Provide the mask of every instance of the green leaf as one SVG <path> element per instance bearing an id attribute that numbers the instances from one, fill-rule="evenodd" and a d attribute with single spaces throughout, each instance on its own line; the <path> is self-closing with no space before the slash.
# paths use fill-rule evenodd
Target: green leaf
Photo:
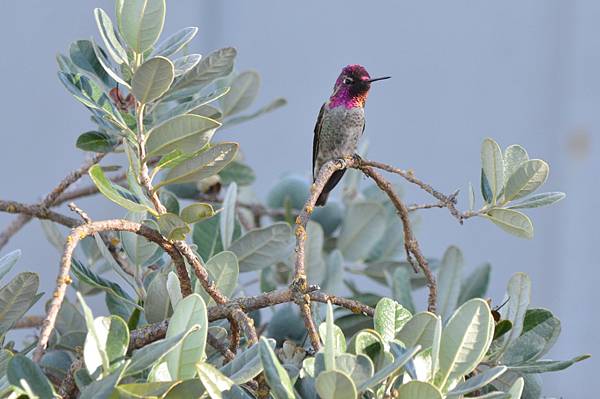
<path id="1" fill-rule="evenodd" d="M 455 388 L 450 391 L 449 395 L 453 395 L 457 396 L 461 395 L 465 395 L 477 390 L 481 389 L 493 381 L 500 376 L 507 370 L 507 366 L 498 366 L 496 367 L 489 368 L 484 371 L 473 376 L 465 381 L 458 384 Z"/>
<path id="2" fill-rule="evenodd" d="M 295 397 L 291 381 L 287 373 L 278 360 L 274 352 L 266 338 L 261 337 L 259 343 L 259 351 L 265 374 L 266 379 L 271 389 L 271 394 L 277 399 L 294 399 Z"/>
<path id="3" fill-rule="evenodd" d="M 172 89 L 173 91 L 192 86 L 198 91 L 219 78 L 229 75 L 233 69 L 233 64 L 237 51 L 231 47 L 217 50 L 204 58 L 193 68 L 179 79 Z"/>
<path id="4" fill-rule="evenodd" d="M 522 333 L 526 332 L 530 330 L 550 318 L 554 316 L 551 311 L 541 308 L 528 308 L 525 313 L 525 316 L 523 320 L 523 324 Z"/>
<path id="5" fill-rule="evenodd" d="M 6 376 L 10 384 L 21 392 L 28 394 L 30 397 L 45 398 L 54 398 L 55 394 L 52 386 L 38 365 L 24 355 L 17 354 L 8 361 L 8 366 Z"/>
<path id="6" fill-rule="evenodd" d="M 444 397 L 440 391 L 434 386 L 426 382 L 418 381 L 410 381 L 409 383 L 403 384 L 399 387 L 398 392 L 399 397 L 413 399 L 441 399 Z"/>
<path id="7" fill-rule="evenodd" d="M 358 392 L 361 392 L 365 390 L 373 387 L 378 384 L 386 378 L 400 369 L 420 351 L 421 347 L 417 345 L 417 347 L 412 348 L 405 351 L 404 354 L 395 357 L 394 361 L 382 368 L 378 371 L 370 378 L 361 384 L 360 384 L 358 388 Z"/>
<path id="8" fill-rule="evenodd" d="M 159 100 L 163 103 L 176 101 L 180 102 L 171 108 L 170 104 L 162 106 L 168 109 L 157 109 L 153 114 L 155 123 L 159 123 L 179 115 L 188 114 L 192 114 L 205 117 L 210 117 L 200 112 L 201 108 L 205 107 L 210 103 L 226 95 L 229 91 L 229 87 L 221 87 L 206 95 L 196 95 L 197 91 L 192 88 L 182 90 L 173 93 L 169 92 Z"/>
<path id="9" fill-rule="evenodd" d="M 82 294 L 77 291 L 76 295 L 82 308 L 87 328 L 86 343 L 90 342 L 95 345 L 96 349 L 94 358 L 89 354 L 86 360 L 86 357 L 84 353 L 84 361 L 90 375 L 96 372 L 97 366 L 90 370 L 90 369 L 97 359 L 102 367 L 103 375 L 109 372 L 110 366 L 108 356 L 106 350 L 105 345 L 102 345 L 102 337 L 96 330 L 96 326 L 94 322 L 94 318 L 91 310 L 83 298 Z M 90 365 L 88 368 L 88 362 Z"/>
<path id="10" fill-rule="evenodd" d="M 178 303 L 170 320 L 166 335 L 166 338 L 170 338 L 190 329 L 193 325 L 200 325 L 200 330 L 192 333 L 186 338 L 172 351 L 166 356 L 166 360 L 169 373 L 172 379 L 180 379 L 193 378 L 196 373 L 195 364 L 204 359 L 205 359 L 205 350 L 208 327 L 207 311 L 203 299 L 197 294 L 191 294 Z"/>
<path id="11" fill-rule="evenodd" d="M 128 58 L 125 50 L 120 43 L 115 34 L 114 28 L 111 20 L 107 13 L 99 7 L 94 10 L 94 15 L 99 32 L 109 53 L 116 63 L 121 64 L 128 64 Z"/>
<path id="12" fill-rule="evenodd" d="M 258 270 L 269 266 L 284 258 L 289 253 L 292 239 L 291 228 L 287 223 L 274 223 L 273 225 L 263 228 L 252 230 L 237 240 L 233 242 L 229 249 L 237 255 L 238 260 L 240 267 L 240 272 L 246 272 Z"/>
<path id="13" fill-rule="evenodd" d="M 458 299 L 458 305 L 462 304 L 467 301 L 473 298 L 483 298 L 486 294 L 489 283 L 491 270 L 491 266 L 489 263 L 485 263 L 474 270 L 468 277 L 464 279 L 461 286 L 460 295 Z"/>
<path id="14" fill-rule="evenodd" d="M 12 268 L 21 256 L 21 250 L 17 249 L 7 254 L 0 258 L 0 280 L 8 273 L 9 273 Z"/>
<path id="15" fill-rule="evenodd" d="M 504 168 L 502 152 L 498 144 L 492 138 L 487 138 L 482 142 L 481 154 L 482 168 L 490 188 L 492 196 L 492 200 L 491 203 L 495 204 L 498 196 L 502 189 L 504 181 Z"/>
<path id="16" fill-rule="evenodd" d="M 179 202 L 176 195 L 168 190 L 164 189 L 159 191 L 159 198 L 165 207 L 168 213 L 176 214 L 177 215 L 180 211 L 180 207 Z M 156 230 L 160 229 L 156 223 Z"/>
<path id="17" fill-rule="evenodd" d="M 198 330 L 199 326 L 196 325 L 186 331 L 154 342 L 134 351 L 131 357 L 131 361 L 128 365 L 124 374 L 126 376 L 137 374 L 149 368 L 155 364 L 159 364 L 162 359 L 169 353 L 180 345 L 182 341 L 192 333 Z"/>
<path id="18" fill-rule="evenodd" d="M 494 208 L 483 215 L 505 231 L 518 237 L 529 239 L 533 238 L 534 231 L 533 230 L 533 225 L 529 217 L 522 213 L 511 209 L 498 208 Z"/>
<path id="19" fill-rule="evenodd" d="M 512 366 L 523 365 L 539 359 L 547 353 L 552 347 L 560 334 L 561 328 L 560 322 L 555 316 L 547 319 L 533 328 L 519 336 L 510 343 L 502 358 L 503 363 Z"/>
<path id="20" fill-rule="evenodd" d="M 171 313 L 170 297 L 167 288 L 167 278 L 163 273 L 159 271 L 150 283 L 147 290 L 147 294 L 144 305 L 144 313 L 146 318 L 149 323 L 159 322 L 168 318 Z"/>
<path id="21" fill-rule="evenodd" d="M 234 384 L 234 382 L 223 374 L 211 364 L 203 362 L 199 362 L 196 366 L 198 373 L 198 375 L 211 399 L 220 399 L 223 397 L 222 392 L 230 390 Z"/>
<path id="22" fill-rule="evenodd" d="M 200 153 L 194 158 L 185 161 L 175 167 L 168 172 L 164 180 L 159 183 L 155 188 L 156 189 L 165 185 L 175 183 L 196 182 L 205 178 L 215 175 L 234 159 L 237 154 L 239 145 L 236 143 L 219 143 Z"/>
<path id="23" fill-rule="evenodd" d="M 55 324 L 56 330 L 63 336 L 74 331 L 86 331 L 86 324 L 82 314 L 78 311 L 77 307 L 70 302 L 65 298 L 59 310 Z"/>
<path id="24" fill-rule="evenodd" d="M 234 182 L 228 187 L 223 200 L 220 219 L 220 232 L 223 249 L 227 250 L 230 246 L 232 242 L 234 230 L 236 213 L 237 189 L 237 184 Z"/>
<path id="25" fill-rule="evenodd" d="M 117 385 L 121 378 L 126 365 L 122 365 L 118 370 L 116 370 L 106 377 L 100 380 L 95 381 L 88 385 L 83 389 L 79 398 L 82 399 L 107 399 L 112 398 L 113 393 Z"/>
<path id="26" fill-rule="evenodd" d="M 117 284 L 103 278 L 96 274 L 76 259 L 73 257 L 72 262 L 71 270 L 76 277 L 81 281 L 87 284 L 91 285 L 115 296 L 121 300 L 126 302 L 140 309 L 141 309 L 125 291 Z"/>
<path id="27" fill-rule="evenodd" d="M 177 116 L 162 123 L 149 131 L 146 146 L 148 156 L 161 155 L 165 155 L 175 150 L 179 150 L 184 153 L 192 153 L 202 148 L 208 144 L 214 133 L 215 129 L 221 125 L 219 122 L 202 116 L 186 114 Z"/>
<path id="28" fill-rule="evenodd" d="M 94 40 L 91 41 L 97 59 L 99 63 L 107 74 L 117 83 L 122 85 L 131 91 L 131 87 L 127 81 L 119 74 L 113 70 L 103 50 L 98 47 Z M 117 111 L 116 112 L 116 108 L 113 113 L 122 124 L 118 127 L 125 125 L 124 118 L 127 117 L 133 119 L 133 123 L 128 123 L 129 127 L 135 125 L 133 117 L 125 112 L 122 113 Z M 122 69 L 126 68 L 122 65 Z"/>
<path id="29" fill-rule="evenodd" d="M 93 320 L 93 328 L 88 333 L 84 345 L 83 354 L 86 368 L 92 376 L 100 366 L 105 372 L 107 374 L 119 367 L 124 359 L 129 343 L 129 331 L 126 322 L 118 316 L 112 315 L 108 317 L 98 317 Z M 108 367 L 107 369 L 104 363 L 106 359 Z"/>
<path id="30" fill-rule="evenodd" d="M 504 163 L 504 184 L 509 178 L 521 164 L 529 159 L 527 151 L 520 145 L 514 144 L 506 148 L 503 159 Z"/>
<path id="31" fill-rule="evenodd" d="M 191 229 L 188 224 L 183 221 L 179 216 L 171 213 L 163 213 L 158 218 L 158 225 L 160 229 L 161 234 L 165 236 L 168 240 L 185 240 L 185 236 L 191 231 Z"/>
<path id="32" fill-rule="evenodd" d="M 0 337 L 2 337 L 29 309 L 33 304 L 39 285 L 39 277 L 36 273 L 28 272 L 21 272 L 7 284 L 0 289 Z"/>
<path id="33" fill-rule="evenodd" d="M 250 185 L 255 181 L 256 177 L 254 171 L 248 166 L 242 163 L 237 161 L 232 161 L 229 165 L 219 172 L 219 176 L 222 184 L 227 185 L 233 182 L 237 183 L 240 186 Z"/>
<path id="34" fill-rule="evenodd" d="M 493 341 L 501 337 L 506 334 L 506 333 L 512 329 L 512 322 L 508 320 L 501 320 L 495 325 Z"/>
<path id="35" fill-rule="evenodd" d="M 102 170 L 101 166 L 96 164 L 89 169 L 89 173 L 90 177 L 98 189 L 106 198 L 129 210 L 135 212 L 145 212 L 149 209 L 144 205 L 140 204 L 135 196 L 127 190 L 113 183 L 108 179 L 107 179 Z"/>
<path id="36" fill-rule="evenodd" d="M 222 111 L 224 116 L 232 115 L 241 112 L 250 106 L 258 94 L 260 83 L 260 77 L 258 73 L 254 71 L 245 71 L 236 76 L 229 84 L 230 88 L 229 94 L 221 99 Z"/>
<path id="37" fill-rule="evenodd" d="M 215 255 L 206 262 L 206 266 L 210 279 L 224 296 L 228 297 L 231 296 L 234 292 L 238 282 L 239 269 L 237 257 L 233 252 L 228 251 L 224 251 Z M 214 304 L 214 300 L 205 292 L 198 280 L 196 292 L 200 292 L 205 302 L 209 305 Z"/>
<path id="38" fill-rule="evenodd" d="M 482 168 L 481 173 L 481 188 L 482 196 L 485 202 L 489 204 L 492 203 L 492 194 L 490 186 L 487 178 L 484 173 L 484 171 Z"/>
<path id="39" fill-rule="evenodd" d="M 100 63 L 98 58 L 95 53 L 93 45 L 90 40 L 79 40 L 72 43 L 70 47 L 70 57 L 74 64 L 78 67 L 96 77 L 104 84 L 109 87 L 114 86 L 114 83 Z"/>
<path id="40" fill-rule="evenodd" d="M 187 27 L 181 29 L 170 36 L 158 45 L 156 47 L 152 52 L 152 56 L 159 56 L 168 57 L 178 52 L 186 46 L 194 37 L 198 31 L 198 27 Z"/>
<path id="41" fill-rule="evenodd" d="M 513 204 L 507 207 L 510 209 L 514 209 L 533 208 L 550 205 L 559 201 L 565 198 L 566 194 L 562 192 L 550 192 L 546 193 L 541 193 L 530 197 L 518 203 Z"/>
<path id="42" fill-rule="evenodd" d="M 475 204 L 475 194 L 473 186 L 471 182 L 469 182 L 468 191 L 469 209 L 471 212 L 474 208 Z"/>
<path id="43" fill-rule="evenodd" d="M 464 267 L 464 260 L 463 255 L 459 248 L 451 245 L 444 254 L 440 268 L 438 271 L 438 310 L 444 320 L 448 320 L 456 308 L 458 303 L 461 287 L 462 271 Z"/>
<path id="44" fill-rule="evenodd" d="M 136 53 L 141 54 L 145 52 L 152 47 L 159 37 L 162 31 L 164 23 L 166 9 L 165 0 L 121 0 L 117 7 L 117 19 L 120 32 L 126 42 Z"/>
<path id="45" fill-rule="evenodd" d="M 204 203 L 195 203 L 185 207 L 181 212 L 180 216 L 183 221 L 190 224 L 196 223 L 201 221 L 205 219 L 213 217 L 216 214 L 213 208 L 210 204 Z"/>
<path id="46" fill-rule="evenodd" d="M 260 355 L 259 351 L 260 345 L 254 345 L 246 349 L 237 353 L 234 359 L 223 366 L 220 371 L 227 376 L 237 384 L 243 384 L 254 378 L 264 370 L 260 359 Z M 275 347 L 275 340 L 271 339 L 267 339 L 269 345 L 273 348 Z"/>
<path id="47" fill-rule="evenodd" d="M 381 205 L 370 202 L 352 203 L 348 209 L 346 217 L 342 224 L 340 234 L 338 238 L 338 247 L 347 261 L 356 261 L 365 258 L 382 236 L 385 230 L 386 214 L 385 210 Z"/>
<path id="48" fill-rule="evenodd" d="M 504 201 L 507 202 L 524 197 L 537 189 L 546 181 L 549 171 L 549 166 L 545 161 L 537 159 L 529 160 L 521 164 L 507 180 L 504 196 Z"/>
<path id="49" fill-rule="evenodd" d="M 247 115 L 243 115 L 231 118 L 230 118 L 223 124 L 228 127 L 241 123 L 242 123 L 255 118 L 263 114 L 271 112 L 278 108 L 286 105 L 287 101 L 283 98 L 277 98 L 277 99 L 266 105 L 261 108 L 255 112 Z"/>
<path id="50" fill-rule="evenodd" d="M 514 274 L 508 282 L 507 291 L 505 299 L 508 299 L 508 303 L 501 309 L 501 319 L 508 320 L 512 323 L 512 329 L 502 338 L 502 346 L 498 353 L 501 354 L 521 335 L 523 328 L 523 324 L 527 309 L 529 306 L 531 294 L 531 280 L 527 274 L 519 272 Z"/>
<path id="51" fill-rule="evenodd" d="M 404 343 L 406 347 L 414 347 L 418 345 L 424 348 L 432 347 L 438 317 L 431 312 L 421 312 L 414 315 L 401 329 L 395 337 Z"/>
<path id="52" fill-rule="evenodd" d="M 89 151 L 93 152 L 106 153 L 113 151 L 115 147 L 118 143 L 118 139 L 104 132 L 94 131 L 89 131 L 84 133 L 79 136 L 76 143 L 76 147 L 84 151 Z"/>
<path id="53" fill-rule="evenodd" d="M 132 91 L 137 101 L 145 104 L 154 101 L 164 94 L 169 89 L 174 78 L 174 65 L 170 60 L 164 57 L 154 57 L 145 62 L 137 69 L 132 78 Z"/>
<path id="54" fill-rule="evenodd" d="M 200 54 L 191 54 L 189 55 L 185 55 L 174 60 L 173 59 L 174 67 L 174 71 L 175 77 L 179 77 L 179 76 L 183 75 L 193 68 L 199 63 L 202 58 Z"/>
<path id="55" fill-rule="evenodd" d="M 380 333 L 385 343 L 394 339 L 396 335 L 413 315 L 401 305 L 389 298 L 382 298 L 378 303 L 376 307 L 373 321 L 374 323 L 375 330 Z"/>
<path id="56" fill-rule="evenodd" d="M 345 374 L 341 372 L 333 370 L 329 370 L 319 374 L 315 382 L 315 386 L 320 398 L 325 399 L 338 399 L 357 398 L 357 390 L 352 380 Z"/>
<path id="57" fill-rule="evenodd" d="M 581 355 L 566 361 L 561 361 L 543 360 L 534 362 L 530 362 L 520 366 L 511 366 L 509 370 L 520 373 L 532 373 L 536 374 L 550 372 L 560 371 L 565 369 L 580 361 L 585 360 L 591 357 L 591 355 Z"/>
<path id="58" fill-rule="evenodd" d="M 373 376 L 374 372 L 374 366 L 369 357 L 361 354 L 357 355 L 354 355 L 346 353 L 342 353 L 335 357 L 335 369 L 344 373 L 349 376 L 356 385 L 359 385 Z"/>
<path id="59" fill-rule="evenodd" d="M 439 356 L 439 371 L 435 378 L 437 386 L 443 388 L 456 379 L 471 372 L 479 363 L 485 355 L 491 343 L 493 332 L 493 319 L 487 302 L 477 298 L 467 302 L 460 307 L 449 320 L 442 333 Z"/>
<path id="60" fill-rule="evenodd" d="M 411 291 L 411 286 L 410 277 L 411 271 L 406 268 L 401 267 L 395 269 L 392 276 L 391 280 L 391 285 L 392 295 L 393 299 L 399 303 L 411 313 L 415 312 L 415 307 L 412 296 Z"/>
<path id="61" fill-rule="evenodd" d="M 168 273 L 166 285 L 170 301 L 172 307 L 175 307 L 183 297 L 181 291 L 181 287 L 179 279 L 175 272 L 172 271 Z"/>

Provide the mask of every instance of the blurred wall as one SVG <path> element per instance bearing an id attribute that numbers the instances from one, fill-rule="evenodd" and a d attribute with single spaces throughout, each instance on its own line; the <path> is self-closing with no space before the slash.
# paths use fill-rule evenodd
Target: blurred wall
<path id="1" fill-rule="evenodd" d="M 183 26 L 200 26 L 200 31 L 191 49 L 205 54 L 218 47 L 233 45 L 239 49 L 238 69 L 256 68 L 263 76 L 263 89 L 258 103 L 283 95 L 290 102 L 286 108 L 220 134 L 240 141 L 246 157 L 259 176 L 255 189 L 263 196 L 278 176 L 290 171 L 309 176 L 312 132 L 318 109 L 329 93 L 340 68 L 349 63 L 362 63 L 374 75 L 393 75 L 392 79 L 375 86 L 368 101 L 366 135 L 371 143 L 368 157 L 414 170 L 417 175 L 441 190 L 451 192 L 460 187 L 465 193 L 468 182 L 479 182 L 479 145 L 485 136 L 492 136 L 504 147 L 515 142 L 524 145 L 532 156 L 547 159 L 552 167 L 546 189 L 567 191 L 568 199 L 553 207 L 530 211 L 537 231 L 532 242 L 513 238 L 484 220 L 470 220 L 462 227 L 442 209 L 425 212 L 419 235 L 426 254 L 439 257 L 450 243 L 462 247 L 470 268 L 488 260 L 493 266 L 492 299 L 501 300 L 508 278 L 516 271 L 527 271 L 533 280 L 533 305 L 551 308 L 563 321 L 563 332 L 550 357 L 564 359 L 583 353 L 597 354 L 600 346 L 596 333 L 600 327 L 596 310 L 600 297 L 598 259 L 591 253 L 598 242 L 598 144 L 600 93 L 600 1 L 424 2 L 389 1 L 360 3 L 342 1 L 262 2 L 231 1 L 217 2 L 182 0 L 169 2 L 165 29 L 167 34 Z M 66 51 L 73 40 L 97 35 L 91 9 L 96 5 L 112 12 L 113 2 L 109 0 L 56 2 L 24 0 L 0 2 L 0 79 L 5 94 L 1 102 L 0 198 L 34 202 L 83 161 L 85 155 L 73 147 L 77 136 L 91 127 L 86 110 L 69 96 L 56 78 L 55 53 Z M 45 242 L 38 223 L 33 221 L 2 252 L 21 247 L 24 252 L 19 268 L 40 271 L 43 277 L 42 290 L 51 291 L 59 259 L 57 251 Z M 598 360 L 593 358 L 562 373 L 545 375 L 545 394 L 550 397 L 593 397 Z M 79 201 L 95 219 L 119 215 L 117 208 L 107 201 Z M 416 202 L 427 199 L 419 192 L 407 187 L 407 198 Z M 5 226 L 13 217 L 0 213 L 0 226 Z M 459 203 L 466 208 L 464 195 Z"/>

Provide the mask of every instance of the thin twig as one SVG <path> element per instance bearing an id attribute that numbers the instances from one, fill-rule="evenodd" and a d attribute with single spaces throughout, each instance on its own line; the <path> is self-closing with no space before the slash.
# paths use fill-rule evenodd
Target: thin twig
<path id="1" fill-rule="evenodd" d="M 435 279 L 429 267 L 426 259 L 419 248 L 419 244 L 412 231 L 407 207 L 395 192 L 390 182 L 386 180 L 370 166 L 368 161 L 359 164 L 357 168 L 361 170 L 366 175 L 372 179 L 381 190 L 385 192 L 398 211 L 399 216 L 403 224 L 404 234 L 404 243 L 408 259 L 412 265 L 411 254 L 416 258 L 418 264 L 426 278 L 429 290 L 428 303 L 428 310 L 433 313 L 436 313 L 437 291 L 437 287 Z"/>
<path id="2" fill-rule="evenodd" d="M 44 316 L 34 315 L 30 315 L 32 316 L 25 316 L 18 320 L 12 328 L 15 329 L 22 329 L 37 328 L 41 327 L 44 319 Z"/>
<path id="3" fill-rule="evenodd" d="M 42 208 L 47 208 L 53 205 L 57 199 L 67 188 L 86 174 L 91 167 L 99 162 L 106 154 L 102 153 L 99 153 L 94 155 L 91 159 L 87 161 L 79 168 L 68 174 L 64 179 L 60 181 L 58 185 L 36 205 Z M 5 246 L 12 236 L 18 232 L 21 228 L 31 220 L 32 215 L 25 214 L 21 214 L 18 218 L 13 221 L 4 231 L 0 232 L 0 250 Z"/>
<path id="4" fill-rule="evenodd" d="M 67 287 L 72 281 L 69 275 L 73 252 L 77 246 L 78 242 L 88 236 L 105 231 L 126 231 L 138 234 L 155 243 L 165 250 L 173 260 L 175 264 L 183 262 L 181 255 L 175 248 L 172 243 L 168 241 L 158 232 L 146 226 L 126 220 L 116 219 L 97 222 L 87 223 L 74 228 L 66 239 L 55 290 L 46 316 L 43 323 L 37 346 L 33 355 L 33 360 L 38 363 L 44 352 L 64 298 Z M 184 285 L 185 281 L 180 283 Z"/>
<path id="5" fill-rule="evenodd" d="M 208 308 L 208 318 L 209 322 L 228 318 L 231 307 L 238 308 L 246 314 L 257 310 L 285 303 L 294 302 L 294 293 L 292 289 L 287 288 L 270 292 L 255 296 L 236 298 L 231 300 L 226 304 L 212 306 Z M 328 299 L 334 305 L 345 308 L 356 314 L 363 314 L 367 316 L 373 317 L 374 313 L 374 309 L 359 302 L 354 300 L 333 296 L 317 290 L 313 286 L 308 288 L 310 299 L 316 302 L 327 303 Z M 157 340 L 163 338 L 168 326 L 168 319 L 152 324 L 136 329 L 131 332 L 130 349 L 137 349 Z"/>

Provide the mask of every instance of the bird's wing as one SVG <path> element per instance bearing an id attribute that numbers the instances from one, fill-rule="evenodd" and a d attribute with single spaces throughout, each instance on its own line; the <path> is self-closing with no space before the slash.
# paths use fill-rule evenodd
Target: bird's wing
<path id="1" fill-rule="evenodd" d="M 316 123 L 314 130 L 313 145 L 312 169 L 313 179 L 315 178 L 315 168 L 316 162 L 319 146 L 319 142 L 320 132 L 322 124 L 323 115 L 325 107 L 324 103 L 320 110 Z"/>

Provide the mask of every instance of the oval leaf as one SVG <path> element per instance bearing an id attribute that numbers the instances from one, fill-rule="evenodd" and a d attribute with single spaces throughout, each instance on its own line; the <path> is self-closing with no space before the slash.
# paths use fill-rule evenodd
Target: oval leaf
<path id="1" fill-rule="evenodd" d="M 371 250 L 383 235 L 385 228 L 386 211 L 380 204 L 366 202 L 350 204 L 346 217 L 343 222 L 338 240 L 338 247 L 346 260 L 353 261 L 363 259 L 368 256 Z"/>
<path id="2" fill-rule="evenodd" d="M 176 183 L 195 182 L 216 174 L 236 157 L 239 146 L 237 143 L 219 143 L 204 151 L 194 158 L 183 162 L 170 170 L 164 180 L 159 183 L 156 188 L 169 184 Z"/>
<path id="3" fill-rule="evenodd" d="M 399 397 L 404 397 L 412 399 L 442 399 L 443 397 L 442 393 L 434 386 L 426 382 L 418 381 L 410 381 L 409 383 L 403 384 L 399 387 L 398 392 Z"/>
<path id="4" fill-rule="evenodd" d="M 437 386 L 443 388 L 449 383 L 472 371 L 479 363 L 488 350 L 493 334 L 493 320 L 488 303 L 481 299 L 472 299 L 461 306 L 450 319 L 442 333 L 439 354 L 439 371 L 435 378 Z"/>
<path id="5" fill-rule="evenodd" d="M 451 246 L 446 251 L 443 257 L 441 266 L 438 272 L 438 285 L 439 289 L 438 300 L 438 309 L 444 320 L 447 320 L 452 314 L 456 308 L 461 289 L 462 270 L 464 266 L 464 261 L 462 253 L 457 247 Z"/>
<path id="6" fill-rule="evenodd" d="M 181 212 L 180 216 L 183 221 L 187 223 L 192 224 L 211 217 L 215 215 L 215 211 L 211 205 L 206 203 L 195 203 L 185 207 Z"/>
<path id="7" fill-rule="evenodd" d="M 227 250 L 232 242 L 235 224 L 237 193 L 237 184 L 233 181 L 229 186 L 225 194 L 222 204 L 220 219 L 220 232 L 222 245 L 223 249 Z"/>
<path id="8" fill-rule="evenodd" d="M 187 27 L 183 28 L 172 35 L 159 44 L 153 51 L 152 56 L 159 56 L 168 57 L 178 52 L 194 38 L 198 31 L 198 27 Z"/>
<path id="9" fill-rule="evenodd" d="M 28 272 L 21 272 L 7 284 L 0 289 L 0 336 L 2 336 L 22 317 L 33 304 L 39 285 L 39 277 L 36 273 Z"/>
<path id="10" fill-rule="evenodd" d="M 290 252 L 292 236 L 289 224 L 285 223 L 276 223 L 272 225 L 264 228 L 252 230 L 237 240 L 233 242 L 229 250 L 236 254 L 240 265 L 240 272 L 245 272 L 259 270 L 269 266 L 282 259 Z"/>
<path id="11" fill-rule="evenodd" d="M 156 100 L 169 89 L 174 78 L 174 65 L 169 59 L 162 57 L 154 57 L 144 63 L 137 69 L 132 78 L 132 91 L 137 101 L 144 104 Z"/>
<path id="12" fill-rule="evenodd" d="M 150 156 L 167 154 L 175 150 L 179 150 L 185 153 L 192 153 L 204 147 L 210 140 L 214 132 L 221 124 L 218 122 L 209 118 L 196 115 L 187 114 L 178 116 L 168 120 L 153 128 L 149 131 L 146 145 L 147 155 Z"/>
<path id="13" fill-rule="evenodd" d="M 533 208 L 550 205 L 563 199 L 566 197 L 566 194 L 562 192 L 549 192 L 547 193 L 541 193 L 530 197 L 521 202 L 508 206 L 509 209 L 514 209 Z"/>
<path id="14" fill-rule="evenodd" d="M 141 54 L 150 48 L 156 41 L 159 37 L 162 31 L 164 23 L 166 9 L 165 0 L 121 0 L 117 6 L 117 18 L 120 32 L 127 43 L 134 51 Z"/>
<path id="15" fill-rule="evenodd" d="M 333 370 L 320 373 L 316 379 L 315 384 L 317 392 L 322 399 L 336 399 L 357 398 L 357 390 L 352 380 L 345 374 L 341 372 Z"/>
<path id="16" fill-rule="evenodd" d="M 533 238 L 534 231 L 533 230 L 533 225 L 530 219 L 523 213 L 510 209 L 498 208 L 494 208 L 484 215 L 486 217 L 502 229 L 509 233 L 519 237 L 529 239 Z"/>
<path id="17" fill-rule="evenodd" d="M 170 320 L 166 334 L 166 338 L 170 338 L 179 334 L 187 331 L 195 325 L 200 325 L 200 330 L 193 332 L 186 338 L 172 351 L 166 357 L 167 367 L 170 375 L 173 380 L 190 378 L 194 377 L 196 373 L 195 364 L 206 358 L 205 350 L 208 327 L 207 310 L 204 302 L 198 294 L 191 294 L 178 303 Z"/>
<path id="18" fill-rule="evenodd" d="M 491 203 L 495 204 L 498 195 L 502 189 L 504 181 L 504 168 L 502 152 L 497 142 L 490 138 L 486 138 L 482 144 L 481 153 L 481 157 L 483 173 L 487 180 L 491 193 L 492 200 Z"/>
<path id="19" fill-rule="evenodd" d="M 23 392 L 30 394 L 35 397 L 42 398 L 54 398 L 55 396 L 52 386 L 38 365 L 24 355 L 18 354 L 9 359 L 6 376 L 10 384 Z"/>
<path id="20" fill-rule="evenodd" d="M 521 198 L 531 193 L 541 186 L 547 179 L 549 171 L 549 166 L 545 161 L 536 159 L 523 162 L 507 180 L 504 196 L 504 200 L 507 202 Z"/>
<path id="21" fill-rule="evenodd" d="M 266 379 L 271 389 L 271 394 L 277 399 L 294 399 L 295 397 L 291 381 L 286 371 L 280 363 L 266 338 L 261 337 L 259 343 L 259 351 L 261 360 L 264 370 Z"/>
<path id="22" fill-rule="evenodd" d="M 504 175 L 505 183 L 514 172 L 521 164 L 529 159 L 527 151 L 521 146 L 515 144 L 507 147 L 504 153 Z"/>
<path id="23" fill-rule="evenodd" d="M 99 7 L 94 10 L 94 15 L 99 32 L 111 57 L 119 64 L 128 64 L 128 59 L 127 54 L 115 34 L 113 25 L 111 20 L 107 13 Z"/>
<path id="24" fill-rule="evenodd" d="M 174 91 L 188 87 L 193 86 L 199 90 L 201 88 L 211 83 L 217 79 L 229 75 L 233 69 L 233 62 L 238 52 L 233 48 L 229 47 L 217 50 L 204 58 L 193 68 L 179 79 L 172 89 Z"/>
<path id="25" fill-rule="evenodd" d="M 241 112 L 251 105 L 258 93 L 260 85 L 260 77 L 258 73 L 254 71 L 245 71 L 236 76 L 230 83 L 230 91 L 227 96 L 223 97 L 221 101 L 223 115 L 227 116 Z"/>

